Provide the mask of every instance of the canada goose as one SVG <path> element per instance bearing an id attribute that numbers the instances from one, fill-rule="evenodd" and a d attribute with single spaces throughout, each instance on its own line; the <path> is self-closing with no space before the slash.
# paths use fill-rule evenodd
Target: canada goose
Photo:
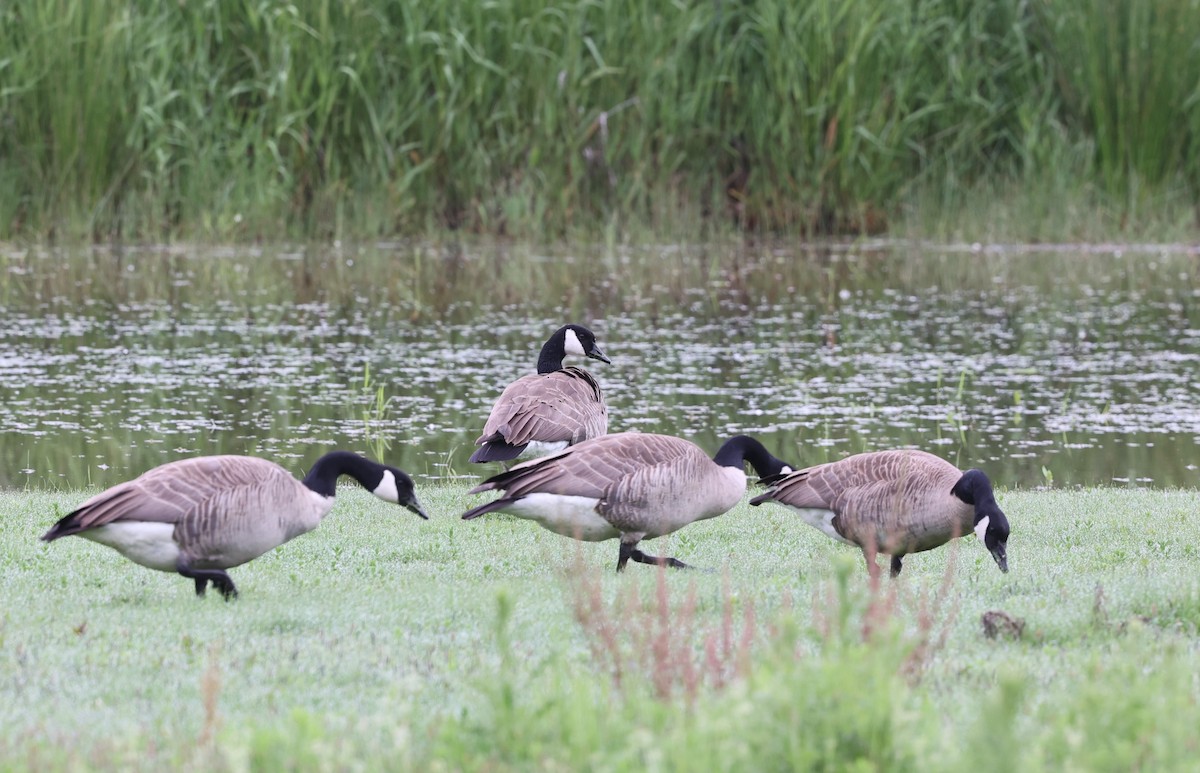
<path id="1" fill-rule="evenodd" d="M 238 592 L 224 569 L 241 565 L 284 543 L 317 527 L 334 503 L 337 477 L 347 474 L 381 499 L 402 505 L 423 518 L 427 518 L 416 497 L 411 477 L 395 467 L 384 466 L 347 451 L 333 451 L 319 458 L 302 482 L 278 464 L 255 457 L 227 455 L 192 458 L 166 463 L 96 495 L 56 523 L 41 539 L 48 542 L 75 534 L 113 548 L 132 561 L 149 568 L 194 578 L 196 594 L 203 597 L 208 581 L 228 600 Z"/>
<path id="2" fill-rule="evenodd" d="M 725 442 L 712 460 L 697 445 L 680 438 L 655 434 L 617 433 L 584 441 L 552 457 L 529 461 L 488 479 L 468 493 L 500 489 L 506 494 L 501 498 L 467 511 L 461 518 L 469 520 L 489 512 L 501 511 L 535 521 L 548 530 L 588 542 L 621 538 L 617 572 L 622 571 L 628 560 L 688 568 L 675 558 L 648 556 L 636 547 L 641 540 L 669 534 L 694 521 L 721 515 L 738 503 L 747 488 L 743 464 L 748 460 L 760 476 L 767 477 L 792 469 L 770 454 L 759 441 L 747 436 L 736 436 Z"/>
<path id="3" fill-rule="evenodd" d="M 1011 528 L 995 499 L 992 485 L 985 473 L 975 468 L 964 472 L 937 456 L 917 450 L 892 450 L 854 455 L 841 460 L 764 479 L 770 490 L 750 500 L 753 506 L 772 500 L 797 511 L 805 521 L 830 537 L 862 548 L 871 577 L 877 577 L 876 553 L 891 555 L 891 577 L 899 575 L 905 554 L 933 549 L 972 530 L 986 545 L 1002 572 L 1007 572 L 1006 544 Z"/>
<path id="4" fill-rule="evenodd" d="M 480 446 L 469 459 L 473 463 L 512 460 L 526 452 L 537 454 L 552 453 L 587 439 L 605 434 L 607 427 L 607 411 L 599 385 L 587 370 L 574 367 L 563 367 L 563 359 L 568 354 L 584 356 L 610 364 L 591 330 L 579 325 L 568 324 L 555 332 L 542 347 L 537 364 L 537 373 L 522 377 L 508 385 L 494 405 L 482 433 L 474 443 Z"/>

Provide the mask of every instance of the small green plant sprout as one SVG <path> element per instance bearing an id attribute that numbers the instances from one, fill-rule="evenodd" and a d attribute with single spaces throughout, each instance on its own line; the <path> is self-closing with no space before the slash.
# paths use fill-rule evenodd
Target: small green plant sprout
<path id="1" fill-rule="evenodd" d="M 442 468 L 434 473 L 439 474 L 446 479 L 454 479 L 459 477 L 459 473 L 454 463 L 454 459 L 459 450 L 457 445 L 446 452 L 441 462 L 434 466 Z"/>
<path id="2" fill-rule="evenodd" d="M 959 412 L 955 411 L 951 411 L 946 414 L 945 422 L 950 425 L 958 436 L 960 444 L 966 445 L 967 441 L 966 434 L 968 427 L 968 420 Z M 940 424 L 938 430 L 938 437 L 942 438 Z"/>
<path id="3" fill-rule="evenodd" d="M 1054 477 L 1052 470 L 1044 465 L 1041 468 L 1042 476 L 1046 483 L 1047 487 L 1053 487 Z"/>
<path id="4" fill-rule="evenodd" d="M 1017 388 L 1013 393 L 1013 406 L 1011 416 L 1011 420 L 1013 424 L 1022 424 L 1024 416 L 1022 409 L 1023 399 L 1023 391 Z"/>
<path id="5" fill-rule="evenodd" d="M 364 366 L 363 382 L 361 388 L 364 404 L 361 412 L 364 436 L 372 456 L 377 459 L 384 459 L 391 446 L 391 440 L 382 432 L 382 425 L 388 420 L 392 398 L 386 395 L 383 385 L 375 382 L 372 378 L 369 361 Z"/>

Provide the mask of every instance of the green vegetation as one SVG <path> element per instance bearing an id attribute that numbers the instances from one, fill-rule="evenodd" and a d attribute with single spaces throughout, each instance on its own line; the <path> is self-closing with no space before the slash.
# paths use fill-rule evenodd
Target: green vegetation
<path id="1" fill-rule="evenodd" d="M 421 490 L 434 519 L 422 524 L 357 489 L 344 489 L 333 514 L 319 530 L 233 572 L 243 596 L 234 603 L 192 597 L 191 582 L 131 565 L 112 551 L 77 539 L 43 546 L 35 537 L 86 492 L 0 493 L 0 763 L 4 768 L 90 769 L 696 770 L 1189 770 L 1195 766 L 1200 690 L 1200 582 L 1195 571 L 1200 532 L 1198 492 L 1103 489 L 1000 493 L 1013 524 L 1010 575 L 1001 575 L 972 538 L 951 549 L 909 557 L 902 578 L 871 596 L 857 552 L 834 543 L 780 508 L 745 506 L 660 541 L 662 549 L 717 573 L 663 573 L 641 566 L 615 577 L 615 544 L 580 545 L 506 516 L 468 524 L 452 517 L 468 504 L 464 486 Z M 990 611 L 995 622 L 995 639 L 984 636 L 980 617 Z"/>
<path id="2" fill-rule="evenodd" d="M 518 305 L 530 316 L 591 318 L 656 309 L 664 313 L 682 311 L 698 319 L 724 318 L 732 308 L 798 304 L 811 315 L 835 313 L 847 303 L 844 293 L 873 298 L 896 292 L 926 294 L 957 288 L 963 292 L 986 293 L 1002 288 L 1036 287 L 1039 296 L 1070 306 L 1099 292 L 1131 292 L 1182 305 L 1181 314 L 1196 313 L 1191 288 L 1200 282 L 1200 268 L 1189 245 L 1134 245 L 987 251 L 919 245 L 821 245 L 786 249 L 771 245 L 706 244 L 548 247 L 525 244 L 472 243 L 452 245 L 417 244 L 298 249 L 285 245 L 238 249 L 197 247 L 105 249 L 25 249 L 0 252 L 0 305 L 27 313 L 85 309 L 100 315 L 124 316 L 130 304 L 150 303 L 173 308 L 234 307 L 264 328 L 287 312 L 271 305 L 325 303 L 341 316 L 370 316 L 380 327 L 429 318 L 460 323 L 477 318 L 479 310 Z M 1063 276 L 1086 276 L 1087 282 L 1063 282 Z"/>
<path id="3" fill-rule="evenodd" d="M 632 233 L 715 234 L 738 226 L 784 233 L 879 232 L 961 239 L 1177 238 L 1194 230 L 1200 155 L 1200 0 L 998 0 L 845 0 L 666 3 L 613 0 L 397 2 L 331 0 L 99 4 L 81 0 L 17 1 L 0 7 L 0 239 L 92 240 L 366 238 L 457 230 L 537 238 L 592 234 L 621 239 Z"/>

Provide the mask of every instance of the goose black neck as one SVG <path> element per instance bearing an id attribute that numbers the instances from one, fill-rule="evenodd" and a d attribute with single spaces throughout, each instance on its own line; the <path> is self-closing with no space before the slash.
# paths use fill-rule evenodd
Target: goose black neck
<path id="1" fill-rule="evenodd" d="M 563 370 L 563 360 L 566 355 L 565 346 L 565 328 L 558 331 L 548 339 L 541 349 L 537 365 L 537 373 L 544 374 Z"/>
<path id="2" fill-rule="evenodd" d="M 342 475 L 347 475 L 355 479 L 366 489 L 374 492 L 383 478 L 381 466 L 363 457 L 348 451 L 333 451 L 320 457 L 302 481 L 305 486 L 322 496 L 331 497 L 335 495 L 337 479 Z"/>
<path id="3" fill-rule="evenodd" d="M 983 511 L 989 511 L 997 506 L 992 485 L 990 480 L 985 473 L 977 469 L 970 469 L 962 475 L 952 490 L 952 494 L 968 505 L 973 505 L 977 514 Z"/>
<path id="4" fill-rule="evenodd" d="M 724 467 L 743 468 L 746 462 L 750 463 L 761 479 L 778 473 L 788 464 L 773 456 L 757 439 L 744 435 L 739 435 L 731 438 L 724 443 L 713 458 L 715 463 Z"/>

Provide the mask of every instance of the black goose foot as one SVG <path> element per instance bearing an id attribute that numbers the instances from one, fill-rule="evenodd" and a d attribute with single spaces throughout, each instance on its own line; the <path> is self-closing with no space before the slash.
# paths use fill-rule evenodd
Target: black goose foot
<path id="1" fill-rule="evenodd" d="M 642 563 L 661 565 L 679 569 L 695 569 L 690 565 L 685 563 L 673 557 L 663 556 L 654 556 L 646 554 L 639 550 L 634 550 L 631 555 L 632 560 Z"/>
<path id="2" fill-rule="evenodd" d="M 891 561 L 890 577 L 893 578 L 897 577 L 901 573 L 903 555 L 893 555 Z"/>
<path id="3" fill-rule="evenodd" d="M 696 568 L 673 557 L 649 555 L 636 548 L 634 544 L 621 543 L 619 560 L 617 567 L 618 572 L 623 571 L 629 558 L 640 563 L 660 565 L 680 569 L 694 569 Z"/>
<path id="4" fill-rule="evenodd" d="M 220 571 L 220 577 L 212 580 L 213 585 L 221 594 L 226 602 L 238 596 L 237 590 L 233 582 L 224 571 Z"/>
<path id="5" fill-rule="evenodd" d="M 223 598 L 227 601 L 237 596 L 237 591 L 233 582 L 224 570 L 193 569 L 185 560 L 181 559 L 177 561 L 176 569 L 180 575 L 194 579 L 197 596 L 204 597 L 207 583 L 211 582 L 214 588 L 222 594 Z"/>

